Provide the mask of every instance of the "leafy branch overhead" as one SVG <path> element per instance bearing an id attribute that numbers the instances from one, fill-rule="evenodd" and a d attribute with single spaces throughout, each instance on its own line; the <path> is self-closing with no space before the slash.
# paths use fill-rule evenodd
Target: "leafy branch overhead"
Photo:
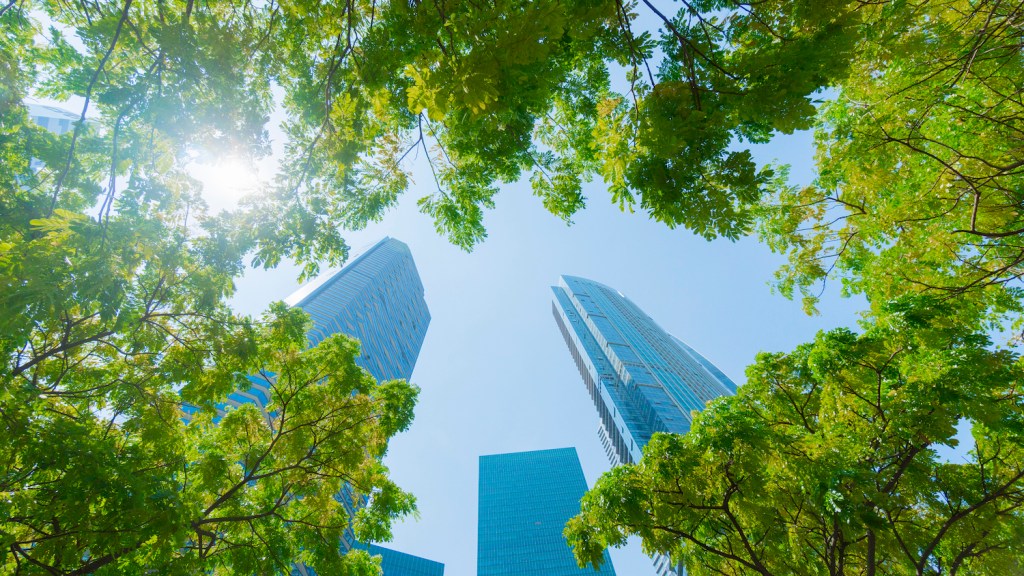
<path id="1" fill-rule="evenodd" d="M 312 2 L 304 1 L 171 3 L 140 0 L 70 4 L 25 2 L 14 3 L 4 12 L 8 68 L 22 73 L 11 96 L 30 92 L 58 98 L 80 95 L 101 129 L 97 146 L 112 147 L 115 136 L 166 139 L 174 162 L 187 150 L 203 155 L 231 150 L 256 157 L 268 153 L 264 124 L 275 106 L 272 86 L 282 88 L 286 152 L 279 179 L 239 217 L 250 219 L 259 261 L 270 266 L 287 256 L 309 263 L 319 257 L 344 257 L 338 227 L 354 228 L 380 218 L 409 186 L 413 157 L 426 157 L 434 181 L 419 205 L 454 243 L 468 249 L 485 236 L 483 210 L 492 207 L 497 185 L 530 174 L 535 192 L 551 212 L 567 220 L 584 205 L 582 183 L 599 177 L 622 208 L 638 207 L 669 226 L 682 225 L 706 237 L 737 237 L 752 229 L 752 206 L 777 183 L 770 168 L 759 168 L 737 142 L 764 142 L 774 133 L 810 128 L 814 117 L 814 94 L 843 74 L 856 38 L 844 32 L 860 19 L 858 11 L 843 3 L 757 3 L 756 8 L 727 1 L 685 3 L 677 14 L 666 14 L 650 3 L 546 1 L 493 4 L 470 2 Z M 52 188 L 75 187 L 85 143 L 76 127 L 64 162 L 47 163 Z M 660 38 L 636 31 L 638 12 L 656 18 L 664 32 Z M 107 169 L 93 165 L 91 174 L 123 177 L 129 167 L 115 160 Z M 39 42 L 29 41 L 42 13 L 54 23 Z M 628 91 L 612 90 L 611 72 L 625 69 Z"/>
<path id="2" fill-rule="evenodd" d="M 0 560 L 6 571 L 21 574 L 190 574 L 231 569 L 251 573 L 288 573 L 295 561 L 332 573 L 376 574 L 377 567 L 366 553 L 339 554 L 339 542 L 352 521 L 358 536 L 386 541 L 391 520 L 414 509 L 414 499 L 391 483 L 381 462 L 390 438 L 410 425 L 418 389 L 402 381 L 378 383 L 355 364 L 359 344 L 338 334 L 307 350 L 308 316 L 278 303 L 258 322 L 233 316 L 216 293 L 226 273 L 202 261 L 216 252 L 152 221 L 133 221 L 120 212 L 106 225 L 58 208 L 53 218 L 36 220 L 17 248 L 0 259 L 0 280 L 10 289 L 2 293 L 3 311 L 24 305 L 25 315 L 5 315 L 2 378 L 0 446 L 0 489 L 7 495 L 0 503 Z M 229 412 L 214 426 L 214 405 L 245 382 L 243 374 L 260 375 L 270 392 L 272 421 L 251 405 Z M 357 500 L 376 494 L 369 507 L 354 515 L 335 498 L 344 485 Z M 188 427 L 181 422 L 182 401 L 202 408 Z M 24 265 L 32 266 L 29 283 L 13 276 Z"/>
<path id="3" fill-rule="evenodd" d="M 926 297 L 894 304 L 887 321 L 872 325 L 860 336 L 843 329 L 826 332 L 789 353 L 760 354 L 736 396 L 717 399 L 698 416 L 687 435 L 657 434 L 647 446 L 639 464 L 620 467 L 604 475 L 584 498 L 580 515 L 570 522 L 565 532 L 581 562 L 601 562 L 603 547 L 621 545 L 629 535 L 641 536 L 646 551 L 670 554 L 693 574 L 869 574 L 1017 574 L 1024 556 L 1024 477 L 1022 372 L 1017 354 L 990 348 L 987 338 L 949 322 L 951 310 Z M 969 457 L 947 463 L 937 455 L 942 445 L 955 445 L 958 423 L 973 423 L 974 449 Z"/>
<path id="4" fill-rule="evenodd" d="M 491 207 L 497 183 L 515 181 L 528 172 L 535 191 L 550 211 L 567 220 L 584 205 L 582 183 L 600 177 L 622 208 L 638 207 L 671 226 L 682 225 L 708 237 L 742 235 L 751 228 L 751 206 L 775 183 L 771 169 L 758 169 L 748 153 L 731 145 L 737 141 L 764 142 L 775 132 L 809 128 L 815 114 L 812 95 L 845 69 L 844 56 L 853 46 L 853 37 L 836 33 L 859 17 L 844 7 L 807 15 L 798 10 L 781 12 L 771 26 L 794 31 L 792 41 L 778 45 L 759 22 L 761 17 L 727 1 L 687 4 L 671 19 L 649 4 L 551 1 L 485 4 L 471 2 L 349 3 L 330 14 L 282 8 L 282 35 L 293 24 L 304 33 L 304 43 L 287 43 L 287 73 L 276 78 L 286 89 L 292 147 L 286 163 L 290 185 L 282 200 L 295 201 L 295 194 L 354 227 L 379 216 L 409 184 L 407 158 L 419 148 L 427 158 L 437 188 L 419 204 L 455 243 L 468 249 L 483 237 L 482 209 Z M 636 9 L 658 15 L 666 31 L 660 41 L 635 31 Z M 611 70 L 626 67 L 629 90 L 622 95 L 611 90 Z M 779 61 L 778 73 L 765 74 L 770 57 Z M 655 52 L 666 55 L 655 72 Z M 310 30 L 324 31 L 318 39 L 309 39 Z M 757 9 L 770 11 L 782 4 L 771 3 Z M 704 17 L 710 11 L 728 15 Z"/>
<path id="5" fill-rule="evenodd" d="M 729 0 L 686 1 L 671 10 L 652 2 L 564 1 L 485 3 L 440 0 L 427 2 L 156 2 L 34 3 L 27 0 L 6 5 L 3 32 L 7 144 L 21 147 L 29 130 L 14 110 L 25 94 L 85 97 L 95 133 L 76 128 L 68 142 L 51 145 L 37 135 L 30 147 L 46 167 L 31 186 L 52 201 L 36 207 L 36 217 L 48 217 L 61 190 L 92 199 L 97 184 L 143 174 L 131 161 L 144 145 L 162 147 L 160 171 L 196 154 L 267 155 L 266 121 L 275 109 L 283 114 L 286 151 L 281 173 L 264 194 L 224 219 L 259 264 L 273 266 L 286 256 L 304 263 L 312 274 L 318 260 L 341 261 L 347 252 L 341 232 L 381 218 L 411 185 L 414 159 L 425 159 L 432 182 L 424 183 L 418 205 L 454 243 L 468 249 L 487 235 L 482 220 L 500 184 L 527 176 L 545 208 L 567 221 L 584 206 L 583 184 L 601 180 L 617 205 L 708 237 L 737 238 L 757 227 L 771 247 L 790 256 L 778 279 L 783 294 L 801 292 L 812 310 L 820 283 L 831 277 L 845 278 L 847 290 L 893 296 L 907 284 L 924 291 L 985 292 L 989 305 L 1005 309 L 1001 287 L 1017 279 L 1022 258 L 1016 239 L 1024 228 L 1017 212 L 1021 156 L 1020 3 L 932 0 L 915 4 L 845 0 L 746 3 Z M 767 142 L 773 135 L 811 128 L 818 130 L 820 176 L 813 186 L 789 191 L 782 171 L 755 163 L 743 144 Z M 25 154 L 15 154 L 5 166 L 5 187 L 24 180 Z M 39 17 L 43 12 L 54 25 L 44 31 Z"/>
<path id="6" fill-rule="evenodd" d="M 813 307 L 827 278 L 842 278 L 847 291 L 865 293 L 877 306 L 905 291 L 933 293 L 948 299 L 972 299 L 990 311 L 1019 310 L 1019 281 L 1024 260 L 1022 197 L 1024 170 L 1024 101 L 1024 67 L 1019 32 L 1024 22 L 1024 6 L 1019 2 L 929 1 L 912 6 L 888 1 L 864 10 L 866 26 L 860 32 L 859 49 L 834 98 L 823 106 L 816 128 L 818 178 L 811 187 L 781 191 L 766 210 L 761 234 L 776 250 L 789 254 L 789 262 L 778 274 L 783 294 L 802 293 L 808 306 Z"/>
<path id="7" fill-rule="evenodd" d="M 24 109 L 12 108 L 4 116 L 22 122 L 6 149 L 33 156 L 4 166 L 25 169 L 16 175 L 16 186 L 0 197 L 0 415 L 0 564 L 5 572 L 24 574 L 191 574 L 232 569 L 250 573 L 288 572 L 296 560 L 332 573 L 377 574 L 377 567 L 367 553 L 339 554 L 339 543 L 350 522 L 362 538 L 388 540 L 391 520 L 414 509 L 414 499 L 391 482 L 381 461 L 390 438 L 410 424 L 418 389 L 402 381 L 377 383 L 355 364 L 358 343 L 338 334 L 307 350 L 308 317 L 303 311 L 275 304 L 260 320 L 236 316 L 225 302 L 241 269 L 244 248 L 219 220 L 205 219 L 189 179 L 166 160 L 166 139 L 137 143 L 138 132 L 122 131 L 117 150 L 133 173 L 126 183 L 112 178 L 105 188 L 71 176 L 58 195 L 48 188 L 46 169 L 34 171 L 30 161 L 63 160 L 77 138 L 76 170 L 100 165 L 94 126 L 57 136 L 24 121 Z M 270 422 L 252 406 L 229 412 L 217 427 L 211 423 L 215 405 L 246 382 L 245 374 L 264 375 L 274 416 Z M 369 507 L 354 515 L 333 498 L 345 484 L 357 499 L 376 495 Z M 203 409 L 190 426 L 181 422 L 183 401 Z"/>

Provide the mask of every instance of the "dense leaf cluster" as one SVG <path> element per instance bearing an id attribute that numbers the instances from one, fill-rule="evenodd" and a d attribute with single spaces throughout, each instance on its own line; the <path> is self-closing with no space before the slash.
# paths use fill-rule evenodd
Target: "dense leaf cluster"
<path id="1" fill-rule="evenodd" d="M 859 335 L 843 329 L 826 332 L 790 353 L 760 354 L 736 396 L 717 400 L 698 416 L 691 431 L 684 435 L 657 434 L 647 446 L 641 463 L 616 469 L 602 477 L 583 501 L 583 512 L 568 525 L 567 533 L 581 559 L 599 562 L 604 546 L 622 544 L 628 534 L 640 535 L 648 552 L 669 553 L 687 566 L 689 574 L 1019 574 L 1024 540 L 1024 397 L 1021 393 L 1022 368 L 1015 353 L 991 349 L 985 335 L 964 333 L 936 301 L 918 300 L 895 304 L 886 324 L 875 326 Z M 972 422 L 975 447 L 969 461 L 945 462 L 936 451 L 943 445 L 956 445 L 956 426 L 964 419 Z"/>
<path id="2" fill-rule="evenodd" d="M 365 553 L 341 558 L 337 544 L 352 519 L 334 496 L 346 484 L 358 494 L 379 496 L 354 524 L 360 534 L 386 540 L 391 517 L 412 510 L 413 500 L 391 483 L 380 461 L 390 437 L 410 424 L 417 389 L 403 382 L 377 383 L 353 363 L 359 345 L 338 335 L 307 351 L 305 312 L 276 305 L 260 321 L 235 316 L 224 302 L 241 267 L 241 252 L 212 221 L 201 233 L 191 220 L 203 216 L 185 177 L 145 167 L 115 191 L 112 181 L 106 195 L 92 182 L 68 179 L 65 190 L 51 197 L 45 169 L 33 173 L 27 164 L 2 197 L 0 262 L 0 489 L 0 565 L 5 573 L 34 574 L 150 573 L 191 574 L 232 569 L 250 573 L 288 572 L 294 560 L 337 573 L 376 573 Z M 217 427 L 212 424 L 213 406 L 245 381 L 243 374 L 263 374 L 272 392 L 272 423 L 252 406 L 229 412 Z M 76 135 L 56 137 L 24 121 L 24 111 L 15 107 L 6 116 L 44 162 L 55 148 L 60 162 Z M 126 156 L 132 165 L 161 162 L 159 148 Z M 205 409 L 188 427 L 181 420 L 182 401 Z M 77 136 L 80 150 L 90 150 L 95 142 L 88 127 Z M 98 211 L 86 208 L 106 197 Z"/>
<path id="3" fill-rule="evenodd" d="M 414 499 L 391 482 L 381 462 L 389 438 L 409 425 L 418 389 L 404 382 L 376 382 L 354 364 L 359 344 L 340 335 L 307 350 L 305 313 L 276 305 L 258 319 L 235 316 L 226 303 L 246 256 L 258 245 L 265 262 L 301 245 L 308 253 L 344 258 L 346 249 L 337 231 L 321 234 L 293 212 L 208 215 L 186 167 L 192 154 L 228 148 L 253 155 L 265 148 L 264 123 L 270 104 L 270 84 L 247 71 L 270 66 L 250 52 L 268 40 L 253 23 L 267 15 L 252 6 L 171 6 L 127 0 L 124 4 L 6 3 L 0 7 L 0 421 L 0 572 L 24 574 L 103 574 L 290 573 L 293 562 L 304 562 L 326 573 L 375 574 L 380 570 L 365 552 L 341 556 L 338 543 L 347 528 L 371 540 L 387 540 L 391 519 L 414 509 Z M 82 120 L 60 136 L 35 125 L 22 103 L 28 94 L 83 98 Z M 234 410 L 213 426 L 214 405 L 245 383 L 244 374 L 264 375 L 271 392 L 272 421 L 251 406 Z M 359 501 L 372 495 L 369 506 L 353 518 L 335 497 L 345 485 Z M 187 427 L 182 420 L 182 402 L 200 407 L 200 413 Z M 290 224 L 300 230 L 296 236 L 280 232 Z"/>
<path id="4" fill-rule="evenodd" d="M 1024 6 L 1016 2 L 968 2 L 940 0 L 921 3 L 886 2 L 865 11 L 865 26 L 860 32 L 860 49 L 834 100 L 823 106 L 816 131 L 819 176 L 811 187 L 781 191 L 761 228 L 772 247 L 791 256 L 779 275 L 781 288 L 787 295 L 799 288 L 810 308 L 820 294 L 815 285 L 833 276 L 841 277 L 849 291 L 862 292 L 878 305 L 905 291 L 936 293 L 948 298 L 976 300 L 995 311 L 1019 310 L 1019 280 L 1023 260 L 1021 203 L 1024 172 L 1024 100 L 1024 57 L 1020 49 L 1020 30 L 1024 20 Z"/>
<path id="5" fill-rule="evenodd" d="M 28 74 L 40 67 L 32 87 L 36 93 L 55 97 L 82 96 L 101 117 L 109 140 L 119 130 L 154 131 L 174 142 L 176 154 L 232 150 L 257 157 L 267 152 L 264 124 L 274 107 L 273 86 L 282 89 L 287 151 L 278 180 L 244 212 L 260 263 L 272 265 L 289 255 L 315 268 L 317 258 L 344 258 L 344 243 L 336 230 L 378 219 L 410 185 L 411 159 L 423 154 L 433 174 L 433 191 L 419 199 L 421 208 L 453 242 L 467 249 L 484 237 L 483 210 L 492 207 L 497 185 L 529 174 L 535 192 L 551 212 L 567 220 L 585 204 L 581 184 L 599 176 L 621 207 L 639 206 L 657 220 L 686 227 L 708 238 L 741 236 L 752 228 L 752 206 L 778 183 L 771 168 L 758 168 L 736 141 L 764 142 L 774 133 L 810 128 L 815 113 L 813 95 L 844 71 L 856 39 L 843 32 L 861 18 L 847 3 L 759 3 L 755 12 L 725 0 L 695 2 L 671 16 L 644 2 L 666 30 L 660 40 L 634 30 L 636 3 L 587 0 L 501 3 L 355 1 L 338 4 L 300 1 L 176 3 L 119 0 L 91 3 L 11 3 L 3 17 L 23 30 L 39 29 L 42 14 L 54 22 L 40 44 L 22 37 L 7 59 Z M 612 90 L 612 70 L 625 70 L 627 93 Z M 76 172 L 56 167 L 59 181 Z M 109 173 L 125 173 L 115 162 Z M 664 54 L 660 67 L 651 61 Z"/>

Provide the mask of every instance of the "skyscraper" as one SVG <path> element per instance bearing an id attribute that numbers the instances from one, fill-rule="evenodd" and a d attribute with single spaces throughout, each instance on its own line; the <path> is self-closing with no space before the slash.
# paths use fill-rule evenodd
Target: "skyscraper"
<path id="1" fill-rule="evenodd" d="M 599 420 L 598 434 L 613 465 L 638 462 L 644 447 L 655 432 L 685 433 L 690 429 L 693 411 L 702 410 L 708 401 L 720 396 L 736 394 L 736 385 L 716 367 L 690 347 L 661 328 L 634 303 L 614 289 L 591 280 L 570 276 L 561 276 L 558 286 L 553 287 L 553 314 L 598 412 Z M 657 557 L 654 561 L 660 575 L 681 570 L 672 567 L 666 557 Z"/>
<path id="2" fill-rule="evenodd" d="M 581 498 L 588 488 L 574 447 L 548 450 L 481 456 L 479 482 L 478 545 L 477 576 L 592 576 L 596 574 L 614 576 L 615 572 L 607 554 L 599 572 L 578 566 L 562 533 L 566 522 L 579 512 Z"/>
<path id="3" fill-rule="evenodd" d="M 321 283 L 315 281 L 301 288 L 286 299 L 286 303 L 304 309 L 312 318 L 314 325 L 309 334 L 310 343 L 314 345 L 331 334 L 341 332 L 359 339 L 362 345 L 362 353 L 356 362 L 379 380 L 410 379 L 430 320 L 423 287 L 407 244 L 391 238 L 385 238 L 351 260 L 344 268 Z"/>
<path id="4" fill-rule="evenodd" d="M 337 273 L 324 276 L 302 287 L 285 300 L 289 305 L 300 307 L 310 315 L 313 325 L 307 335 L 311 347 L 338 331 L 356 338 L 361 342 L 361 353 L 355 362 L 378 380 L 410 379 L 430 321 L 422 285 L 408 245 L 391 238 L 384 238 L 360 254 L 356 255 Z M 357 545 L 381 557 L 385 576 L 441 576 L 444 564 L 377 546 L 357 543 L 350 528 L 340 544 L 345 551 Z M 255 404 L 265 413 L 271 392 L 266 379 L 249 376 L 250 388 L 233 392 L 217 407 L 220 413 L 243 404 Z M 337 498 L 351 514 L 367 502 L 355 498 L 350 487 L 346 484 Z M 292 574 L 304 576 L 311 575 L 313 571 L 296 564 Z M 186 422 L 197 408 L 183 406 Z"/>
<path id="5" fill-rule="evenodd" d="M 393 238 L 384 238 L 360 254 L 356 255 L 337 273 L 323 276 L 302 287 L 285 299 L 286 304 L 303 308 L 310 316 L 314 324 L 307 335 L 311 346 L 315 345 L 328 336 L 340 332 L 359 339 L 362 352 L 355 362 L 378 380 L 410 379 L 430 321 L 430 316 L 424 297 L 424 290 L 408 245 Z M 244 404 L 256 404 L 262 411 L 269 402 L 270 391 L 264 378 L 249 376 L 251 388 L 230 393 L 226 401 L 217 407 L 222 410 Z M 186 413 L 196 410 L 185 406 Z"/>
<path id="6" fill-rule="evenodd" d="M 40 104 L 27 103 L 27 107 L 30 118 L 39 125 L 58 135 L 64 134 L 74 128 L 74 123 L 80 119 L 80 115 L 68 111 L 57 107 Z"/>

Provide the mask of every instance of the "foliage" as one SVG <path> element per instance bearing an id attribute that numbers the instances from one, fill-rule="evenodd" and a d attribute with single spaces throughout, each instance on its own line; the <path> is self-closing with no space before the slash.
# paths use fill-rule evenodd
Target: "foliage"
<path id="1" fill-rule="evenodd" d="M 605 474 L 583 501 L 582 510 L 565 531 L 581 562 L 599 562 L 603 548 L 622 544 L 628 535 L 640 535 L 646 551 L 668 553 L 686 564 L 689 574 L 1007 574 L 1020 572 L 1024 538 L 1024 451 L 1024 399 L 1019 388 L 1024 369 L 1015 353 L 991 348 L 986 336 L 964 331 L 934 299 L 916 299 L 891 305 L 886 316 L 858 335 L 844 329 L 820 333 L 815 340 L 788 353 L 760 354 L 736 396 L 717 399 L 699 415 L 686 435 L 657 434 L 646 447 L 640 463 L 617 468 Z M 968 462 L 944 462 L 935 452 L 940 445 L 956 445 L 956 427 L 963 418 L 972 423 L 975 447 Z"/>
<path id="2" fill-rule="evenodd" d="M 462 1 L 416 2 L 273 0 L 265 3 L 122 0 L 76 3 L 13 0 L 0 16 L 7 31 L 4 70 L 21 69 L 17 94 L 32 93 L 62 99 L 77 95 L 108 130 L 96 135 L 113 152 L 118 131 L 152 135 L 169 143 L 173 160 L 231 152 L 257 158 L 269 152 L 264 125 L 275 108 L 274 86 L 281 88 L 286 150 L 280 175 L 262 196 L 236 214 L 259 263 L 272 266 L 287 256 L 302 262 L 314 273 L 317 259 L 343 260 L 346 249 L 338 229 L 359 227 L 380 217 L 411 184 L 412 159 L 423 153 L 437 188 L 418 202 L 451 241 L 467 249 L 484 237 L 483 209 L 492 207 L 497 185 L 530 173 L 534 191 L 551 212 L 567 220 L 585 204 L 581 183 L 600 176 L 621 208 L 639 207 L 669 226 L 682 225 L 704 236 L 736 238 L 752 229 L 752 208 L 764 192 L 779 185 L 772 168 L 758 168 L 740 142 L 764 142 L 774 133 L 810 128 L 815 112 L 813 94 L 843 74 L 855 43 L 856 5 L 839 0 L 737 4 L 729 0 L 685 2 L 676 15 L 665 15 L 648 1 L 556 0 L 486 4 Z M 66 161 L 49 164 L 46 172 L 60 191 L 79 170 L 97 172 L 105 179 L 126 173 L 117 158 L 104 167 L 79 165 L 84 149 L 65 145 Z M 635 30 L 638 9 L 656 17 L 665 30 L 659 39 Z M 617 94 L 610 79 L 625 72 L 628 91 Z M 666 57 L 652 70 L 658 50 Z M 53 25 L 42 30 L 41 15 Z M 21 99 L 7 97 L 7 108 Z"/>
<path id="3" fill-rule="evenodd" d="M 877 306 L 908 290 L 976 301 L 995 310 L 1018 309 L 1018 289 L 1024 255 L 1021 191 L 1024 187 L 1024 101 L 1024 58 L 1019 47 L 1023 13 L 1020 2 L 934 0 L 920 3 L 886 2 L 866 8 L 860 48 L 835 98 L 824 106 L 816 133 L 819 176 L 812 187 L 782 191 L 762 227 L 763 235 L 775 249 L 788 253 L 791 259 L 779 276 L 783 293 L 801 290 L 810 309 L 819 295 L 815 285 L 834 275 L 844 280 L 847 291 L 865 293 Z"/>
<path id="4" fill-rule="evenodd" d="M 263 121 L 217 111 L 216 95 L 239 89 L 236 100 L 259 98 L 261 91 L 235 87 L 228 78 L 207 93 L 197 70 L 181 75 L 157 68 L 137 70 L 145 48 L 136 26 L 144 26 L 141 6 L 128 2 L 122 15 L 138 9 L 138 20 L 90 12 L 91 29 L 79 31 L 77 49 L 58 27 L 41 33 L 28 10 L 46 7 L 13 3 L 0 6 L 0 71 L 3 81 L 0 132 L 0 572 L 26 574 L 105 574 L 288 573 L 298 559 L 327 573 L 376 575 L 378 568 L 365 552 L 340 556 L 339 541 L 351 518 L 334 498 L 346 481 L 357 497 L 377 496 L 353 521 L 359 536 L 387 540 L 390 520 L 413 509 L 414 500 L 390 481 L 381 462 L 389 438 L 409 425 L 417 389 L 403 382 L 376 383 L 353 364 L 359 346 L 340 335 L 307 350 L 305 313 L 276 305 L 260 321 L 234 315 L 225 302 L 255 240 L 237 215 L 207 216 L 197 186 L 185 172 L 184 142 L 224 142 L 242 133 L 245 147 L 260 136 Z M 59 136 L 32 123 L 20 101 L 33 89 L 59 96 L 79 93 L 105 113 Z M 227 413 L 218 427 L 211 424 L 214 406 L 245 381 L 243 374 L 271 374 L 274 421 L 268 422 L 250 406 Z M 169 60 L 187 58 L 192 49 L 165 29 Z M 188 427 L 181 420 L 182 401 L 205 411 Z M 232 62 L 210 52 L 201 69 Z M 163 88 L 141 82 L 146 74 L 162 78 Z M 48 34 L 49 44 L 32 44 L 37 33 Z M 93 12 L 92 4 L 68 9 Z"/>
<path id="5" fill-rule="evenodd" d="M 283 116 L 285 153 L 277 179 L 241 209 L 222 216 L 242 250 L 269 267 L 290 256 L 314 274 L 318 261 L 342 262 L 348 252 L 340 231 L 378 220 L 412 184 L 414 159 L 424 158 L 433 180 L 418 205 L 454 243 L 468 249 L 487 235 L 482 220 L 500 184 L 527 175 L 545 208 L 567 221 L 585 205 L 582 183 L 600 177 L 617 205 L 708 237 L 738 238 L 759 224 L 763 239 L 790 258 L 778 277 L 783 294 L 802 293 L 808 310 L 814 309 L 818 284 L 838 276 L 849 292 L 865 292 L 877 305 L 909 289 L 977 297 L 980 314 L 1020 308 L 1013 285 L 1021 270 L 1021 99 L 1024 59 L 1019 48 L 1021 3 L 986 0 L 784 1 L 686 0 L 671 14 L 647 0 L 541 0 L 492 4 L 454 0 L 414 2 L 275 0 L 269 2 L 116 0 L 83 3 L 13 0 L 3 7 L 2 104 L 11 109 L 27 94 L 83 98 L 102 130 L 76 129 L 70 142 L 52 146 L 39 185 L 57 192 L 140 174 L 126 162 L 148 141 L 164 147 L 164 160 L 180 167 L 188 157 L 230 154 L 259 158 L 270 151 L 264 126 L 272 112 Z M 809 188 L 787 189 L 780 169 L 756 165 L 743 144 L 817 127 L 819 179 Z M 27 162 L 20 121 L 5 113 L 4 145 L 17 152 L 5 158 L 5 191 Z M 643 16 L 660 26 L 658 35 L 640 31 Z M 35 216 L 51 217 L 55 201 Z"/>
<path id="6" fill-rule="evenodd" d="M 843 67 L 842 55 L 852 48 L 852 38 L 836 33 L 858 16 L 841 5 L 790 10 L 784 2 L 758 3 L 756 9 L 723 1 L 693 3 L 671 20 L 646 3 L 663 20 L 667 31 L 661 41 L 669 56 L 655 76 L 649 62 L 657 45 L 650 35 L 634 33 L 633 2 L 551 1 L 492 4 L 469 2 L 358 3 L 316 8 L 281 4 L 281 35 L 287 39 L 301 29 L 303 42 L 286 42 L 286 72 L 278 79 L 286 89 L 290 145 L 283 202 L 301 198 L 352 227 L 378 217 L 409 184 L 409 171 L 402 162 L 423 149 L 438 188 L 419 203 L 453 242 L 467 248 L 485 236 L 481 209 L 492 207 L 497 182 L 512 181 L 529 171 L 534 190 L 551 212 L 567 220 L 584 205 L 581 183 L 600 175 L 621 207 L 639 206 L 670 226 L 683 225 L 709 238 L 722 234 L 733 239 L 751 228 L 750 208 L 774 182 L 771 169 L 758 170 L 747 152 L 729 147 L 736 138 L 763 142 L 772 132 L 808 128 L 815 111 L 809 97 Z M 761 12 L 777 13 L 772 25 L 793 30 L 793 41 L 777 45 L 759 21 Z M 610 67 L 626 66 L 630 94 L 619 94 L 610 89 Z M 765 74 L 767 58 L 778 59 L 778 74 Z"/>
<path id="7" fill-rule="evenodd" d="M 353 345 L 340 337 L 306 351 L 301 314 L 277 307 L 260 321 L 234 316 L 224 303 L 246 259 L 269 268 L 290 257 L 314 274 L 319 262 L 340 263 L 348 253 L 341 231 L 378 220 L 412 184 L 413 159 L 425 158 L 434 184 L 418 205 L 455 244 L 468 249 L 485 237 L 483 218 L 500 184 L 527 175 L 546 209 L 567 221 L 585 205 L 582 183 L 600 177 L 615 204 L 704 236 L 738 238 L 758 223 L 764 240 L 791 259 L 778 278 L 784 294 L 800 291 L 813 309 L 816 283 L 835 277 L 868 296 L 877 320 L 863 336 L 834 332 L 788 355 L 761 356 L 740 396 L 711 408 L 685 438 L 659 437 L 647 448 L 655 456 L 603 479 L 572 532 L 584 560 L 628 533 L 642 533 L 649 550 L 673 551 L 697 570 L 798 572 L 790 550 L 818 549 L 817 572 L 852 566 L 885 573 L 1006 569 L 1021 540 L 1015 481 L 1020 470 L 1016 358 L 971 332 L 981 319 L 1021 309 L 1013 283 L 1021 273 L 1021 5 L 999 1 L 691 0 L 667 16 L 650 0 L 519 0 L 494 4 L 456 0 L 376 1 L 0 0 L 0 399 L 3 568 L 31 573 L 283 571 L 295 555 L 327 571 L 373 572 L 364 554 L 339 559 L 335 543 L 348 518 L 332 498 L 343 479 L 376 499 L 357 524 L 366 535 L 386 538 L 388 519 L 413 505 L 378 464 L 389 436 L 408 425 L 416 389 L 401 383 L 373 384 L 352 367 Z M 270 153 L 266 124 L 274 112 L 284 116 L 285 153 L 277 179 L 237 209 L 209 216 L 186 167 L 195 156 L 261 158 Z M 813 187 L 787 189 L 782 170 L 756 166 L 744 145 L 817 125 L 819 174 Z M 250 408 L 234 412 L 211 426 L 212 405 L 243 381 L 241 374 L 273 374 L 278 421 L 269 426 Z M 55 135 L 32 124 L 22 103 L 30 95 L 83 102 L 79 123 L 67 134 Z M 949 440 L 954 422 L 972 419 L 978 448 L 972 465 L 937 464 L 931 446 Z M 945 297 L 898 313 L 885 309 L 909 290 Z M 183 426 L 176 409 L 183 398 L 207 410 L 194 425 Z M 641 12 L 659 22 L 660 36 L 637 32 Z M 939 320 L 919 317 L 952 301 L 957 307 Z"/>
<path id="8" fill-rule="evenodd" d="M 410 425 L 417 389 L 401 381 L 378 383 L 354 363 L 359 344 L 338 334 L 307 350 L 305 312 L 276 304 L 258 324 L 241 318 L 205 322 L 174 308 L 173 295 L 181 297 L 180 277 L 159 277 L 156 269 L 124 297 L 139 300 L 139 311 L 124 305 L 106 322 L 102 308 L 92 313 L 66 306 L 52 329 L 34 331 L 28 344 L 16 352 L 14 365 L 5 367 L 0 438 L 0 460 L 3 464 L 0 539 L 3 570 L 27 574 L 143 573 L 194 574 L 198 572 L 289 573 L 292 561 L 302 561 L 325 573 L 376 574 L 374 564 L 366 554 L 339 555 L 339 542 L 351 519 L 335 496 L 346 482 L 357 496 L 381 495 L 354 519 L 358 535 L 387 540 L 390 519 L 413 509 L 413 500 L 389 480 L 380 462 L 390 437 Z M 212 404 L 241 383 L 240 373 L 261 374 L 271 389 L 273 421 L 250 404 L 229 412 L 215 425 Z M 187 426 L 181 420 L 181 400 L 208 407 Z M 111 335 L 109 326 L 118 322 L 124 327 Z M 194 333 L 216 328 L 217 335 Z M 177 392 L 173 382 L 188 382 Z M 199 346 L 222 343 L 211 350 Z"/>

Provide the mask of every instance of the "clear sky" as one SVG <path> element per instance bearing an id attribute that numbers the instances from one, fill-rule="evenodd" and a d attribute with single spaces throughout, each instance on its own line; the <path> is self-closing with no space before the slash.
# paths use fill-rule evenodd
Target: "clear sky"
<path id="1" fill-rule="evenodd" d="M 551 287 L 561 273 L 584 276 L 616 288 L 646 311 L 660 325 L 698 350 L 739 384 L 745 382 L 744 370 L 758 351 L 784 351 L 812 338 L 818 330 L 853 325 L 863 302 L 838 298 L 836 289 L 826 294 L 819 317 L 804 316 L 799 304 L 772 293 L 769 283 L 781 260 L 754 239 L 707 242 L 682 229 L 672 230 L 640 213 L 621 213 L 598 182 L 587 188 L 588 206 L 570 227 L 545 211 L 526 183 L 506 186 L 496 199 L 497 208 L 486 216 L 488 239 L 468 254 L 437 235 L 429 218 L 417 212 L 414 200 L 430 191 L 430 179 L 421 175 L 402 203 L 379 223 L 345 236 L 355 249 L 389 235 L 409 244 L 424 284 L 432 320 L 412 379 L 422 390 L 413 427 L 393 441 L 386 461 L 396 482 L 417 496 L 420 515 L 397 524 L 392 548 L 444 562 L 447 576 L 473 576 L 476 569 L 478 457 L 484 454 L 573 446 L 577 447 L 589 486 L 609 467 L 597 436 L 597 414 L 551 314 Z M 242 312 L 255 314 L 297 288 L 295 267 L 282 266 L 272 271 L 251 271 L 239 283 L 234 306 Z M 805 183 L 810 180 L 811 136 L 804 134 L 781 139 L 757 149 L 762 160 L 778 159 L 793 164 L 792 180 Z M 653 568 L 636 543 L 611 554 L 619 575 L 653 576 Z"/>

